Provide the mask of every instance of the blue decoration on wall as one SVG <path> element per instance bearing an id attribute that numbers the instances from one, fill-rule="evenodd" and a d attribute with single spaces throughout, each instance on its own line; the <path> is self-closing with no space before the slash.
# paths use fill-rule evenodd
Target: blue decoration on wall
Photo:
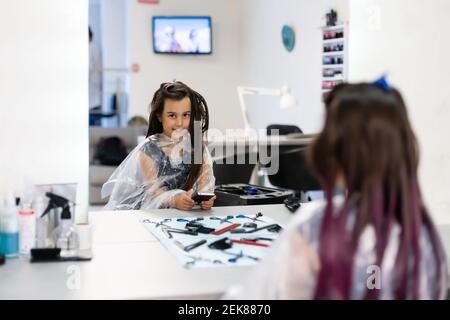
<path id="1" fill-rule="evenodd" d="M 284 46 L 288 52 L 291 52 L 293 49 L 295 45 L 295 33 L 291 26 L 287 26 L 289 25 L 284 25 L 282 29 L 282 39 Z"/>

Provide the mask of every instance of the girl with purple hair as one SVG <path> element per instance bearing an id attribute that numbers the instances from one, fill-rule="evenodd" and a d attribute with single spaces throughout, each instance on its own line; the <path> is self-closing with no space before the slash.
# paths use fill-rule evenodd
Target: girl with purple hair
<path id="1" fill-rule="evenodd" d="M 424 205 L 420 190 L 417 173 L 419 158 L 418 145 L 409 121 L 405 104 L 399 92 L 385 85 L 363 83 L 359 84 L 342 84 L 333 89 L 325 99 L 326 115 L 324 128 L 309 149 L 309 161 L 325 191 L 326 201 L 306 204 L 300 209 L 246 285 L 230 289 L 227 298 L 260 299 L 445 299 L 448 287 L 448 270 L 442 243 L 431 218 Z"/>

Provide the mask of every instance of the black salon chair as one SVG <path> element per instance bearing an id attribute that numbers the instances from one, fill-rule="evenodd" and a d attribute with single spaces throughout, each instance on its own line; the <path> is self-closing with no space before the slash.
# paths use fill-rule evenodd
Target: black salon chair
<path id="1" fill-rule="evenodd" d="M 276 124 L 272 124 L 267 127 L 267 136 L 272 135 L 272 130 L 278 130 L 278 135 L 286 135 L 296 133 L 303 133 L 301 129 L 297 126 L 293 125 L 286 125 Z"/>
<path id="2" fill-rule="evenodd" d="M 222 187 L 229 184 L 247 184 L 250 182 L 251 176 L 256 165 L 254 159 L 256 159 L 256 155 L 246 152 L 239 155 L 235 154 L 228 157 L 213 157 L 213 168 L 215 179 L 215 187 Z M 217 197 L 215 201 L 214 206 L 218 207 L 231 205 L 227 199 L 223 199 L 220 195 L 216 193 Z"/>
<path id="3" fill-rule="evenodd" d="M 234 183 L 249 183 L 251 176 L 255 166 L 255 161 L 251 160 L 256 159 L 255 155 L 248 152 L 239 155 L 235 154 L 230 156 L 218 159 L 213 157 L 213 167 L 214 175 L 216 180 L 215 185 L 229 184 Z"/>
<path id="4" fill-rule="evenodd" d="M 274 175 L 268 175 L 269 182 L 273 185 L 277 187 L 294 190 L 298 196 L 304 201 L 307 201 L 305 194 L 308 191 L 313 191 L 322 190 L 321 186 L 313 174 L 307 162 L 306 157 L 307 147 L 303 146 L 279 146 L 279 170 Z M 267 135 L 271 135 L 271 129 L 279 129 L 279 135 L 286 135 L 294 133 L 302 133 L 302 130 L 296 126 L 288 125 L 279 125 L 275 124 L 267 127 Z"/>

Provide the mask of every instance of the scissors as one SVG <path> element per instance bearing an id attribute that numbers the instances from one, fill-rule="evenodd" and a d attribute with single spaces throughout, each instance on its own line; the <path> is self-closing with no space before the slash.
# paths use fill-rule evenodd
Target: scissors
<path id="1" fill-rule="evenodd" d="M 236 256 L 227 260 L 231 263 L 233 263 L 238 262 L 236 261 L 244 256 L 243 254 L 243 251 L 241 250 L 239 254 L 235 255 Z"/>
<path id="2" fill-rule="evenodd" d="M 253 233 L 261 230 L 268 229 L 268 231 L 273 232 L 277 232 L 278 234 L 282 228 L 280 225 L 276 224 L 272 224 L 250 230 L 242 229 L 244 228 L 234 229 L 229 232 L 234 233 Z"/>
<path id="3" fill-rule="evenodd" d="M 219 223 L 223 224 L 221 223 L 226 222 L 231 224 L 234 222 L 229 221 L 229 219 L 233 219 L 234 217 L 230 215 L 228 216 L 224 217 L 226 218 L 210 217 L 211 220 L 217 220 L 222 221 Z"/>
<path id="4" fill-rule="evenodd" d="M 148 219 L 145 219 L 141 221 L 144 223 L 148 223 L 155 224 L 155 228 L 159 227 L 160 226 L 164 226 L 170 228 L 172 228 L 164 223 L 166 222 L 170 222 L 171 220 L 172 219 L 164 219 L 158 222 L 152 221 Z"/>
<path id="5" fill-rule="evenodd" d="M 264 222 L 265 222 L 265 221 L 258 219 L 258 218 L 263 216 L 261 212 L 258 213 L 254 216 L 256 217 L 250 217 L 246 215 L 241 214 L 236 216 L 236 218 L 244 218 L 249 219 L 255 222 L 255 221 Z"/>
<path id="6" fill-rule="evenodd" d="M 211 262 L 214 264 L 222 264 L 222 261 L 217 259 L 212 260 L 203 258 L 202 256 L 197 256 L 187 255 L 187 258 L 189 258 L 192 260 L 185 263 L 185 268 L 190 268 L 194 266 L 197 261 L 204 261 Z"/>
<path id="7" fill-rule="evenodd" d="M 191 220 L 184 218 L 177 218 L 176 221 L 179 222 L 189 222 L 187 223 L 194 221 L 201 221 L 205 219 L 202 217 L 198 217 L 196 218 L 192 220 Z"/>
<path id="8" fill-rule="evenodd" d="M 238 259 L 245 257 L 249 258 L 258 262 L 259 258 L 247 255 L 244 254 L 242 250 L 241 250 L 239 254 L 223 251 L 225 253 L 230 255 L 234 255 L 234 257 L 229 259 L 228 261 L 231 263 L 233 263 L 237 262 Z"/>
<path id="9" fill-rule="evenodd" d="M 172 232 L 173 233 L 177 233 L 190 235 L 195 236 L 199 235 L 198 234 L 197 232 L 189 230 L 186 230 L 169 227 L 166 227 L 161 229 L 164 234 L 169 238 L 173 238 Z"/>

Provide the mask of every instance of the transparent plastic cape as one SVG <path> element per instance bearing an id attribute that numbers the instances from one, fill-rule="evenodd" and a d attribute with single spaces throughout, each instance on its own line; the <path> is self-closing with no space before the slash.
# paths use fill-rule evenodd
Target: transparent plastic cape
<path id="1" fill-rule="evenodd" d="M 109 179 L 103 186 L 101 191 L 102 199 L 109 196 L 109 200 L 104 209 L 109 210 L 131 210 L 165 208 L 170 207 L 173 198 L 184 191 L 183 189 L 191 168 L 191 158 L 190 135 L 187 130 L 175 131 L 171 138 L 161 133 L 150 136 L 140 143 L 127 157 L 114 172 Z M 191 189 L 200 192 L 214 192 L 215 179 L 213 173 L 211 156 L 206 146 L 203 146 L 202 164 L 199 176 Z"/>

